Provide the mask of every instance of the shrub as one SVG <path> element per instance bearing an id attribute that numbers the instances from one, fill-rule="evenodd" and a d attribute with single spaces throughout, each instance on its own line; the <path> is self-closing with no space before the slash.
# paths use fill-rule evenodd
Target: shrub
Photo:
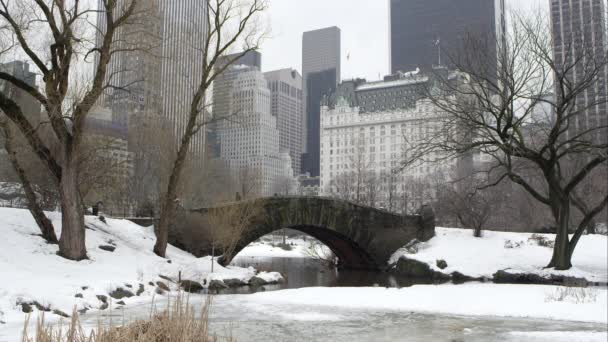
<path id="1" fill-rule="evenodd" d="M 588 288 L 561 287 L 560 287 L 558 287 L 552 292 L 548 293 L 545 297 L 545 302 L 562 302 L 566 301 L 578 304 L 587 303 L 593 303 L 597 301 L 598 293 L 596 289 Z"/>
<path id="2" fill-rule="evenodd" d="M 519 242 L 510 240 L 506 240 L 504 246 L 504 248 L 508 249 L 517 248 L 521 247 L 522 243 L 523 242 Z"/>
<path id="3" fill-rule="evenodd" d="M 534 234 L 527 240 L 539 246 L 551 248 L 554 248 L 554 241 L 549 239 L 542 235 L 536 234 Z"/>

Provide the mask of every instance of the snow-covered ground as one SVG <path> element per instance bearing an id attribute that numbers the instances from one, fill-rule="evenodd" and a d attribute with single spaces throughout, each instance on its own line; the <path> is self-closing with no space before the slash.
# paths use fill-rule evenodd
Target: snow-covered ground
<path id="1" fill-rule="evenodd" d="M 291 305 L 295 307 L 303 305 L 352 309 L 362 309 L 474 316 L 489 316 L 546 319 L 587 322 L 608 323 L 607 290 L 603 288 L 576 289 L 586 294 L 574 293 L 561 297 L 563 287 L 536 285 L 516 285 L 477 283 L 468 283 L 461 285 L 446 284 L 442 285 L 416 285 L 405 288 L 307 288 L 258 293 L 247 295 L 235 295 L 232 299 L 252 309 L 257 306 Z"/>
<path id="2" fill-rule="evenodd" d="M 435 270 L 450 273 L 457 271 L 472 277 L 491 277 L 497 270 L 507 270 L 512 273 L 534 273 L 542 275 L 558 274 L 584 278 L 591 281 L 604 283 L 608 281 L 608 238 L 603 235 L 586 235 L 582 236 L 574 252 L 571 269 L 566 271 L 556 271 L 552 269 L 544 269 L 550 260 L 553 248 L 540 246 L 535 239 L 530 239 L 534 234 L 487 231 L 483 231 L 483 238 L 474 238 L 471 230 L 447 228 L 436 228 L 436 236 L 427 242 L 416 244 L 417 252 L 402 249 L 393 255 L 392 261 L 396 261 L 401 255 L 427 263 Z M 448 266 L 443 271 L 435 265 L 437 260 L 445 260 Z M 554 235 L 535 234 L 550 240 L 554 240 Z"/>
<path id="3" fill-rule="evenodd" d="M 95 217 L 86 217 L 86 242 L 89 260 L 77 262 L 67 260 L 56 255 L 58 246 L 48 244 L 40 237 L 35 222 L 27 210 L 0 208 L 0 229 L 2 233 L 0 241 L 0 321 L 7 323 L 23 322 L 24 314 L 19 303 L 31 303 L 35 301 L 47 307 L 71 314 L 74 306 L 78 309 L 99 309 L 103 304 L 96 295 L 106 295 L 119 287 L 136 293 L 142 283 L 143 291 L 140 295 L 122 299 L 127 306 L 139 302 L 149 302 L 155 294 L 157 281 L 163 281 L 172 291 L 177 289 L 176 283 L 162 279 L 161 275 L 177 280 L 180 270 L 182 278 L 208 284 L 210 279 L 225 279 L 236 278 L 246 282 L 257 273 L 253 268 L 223 267 L 215 262 L 214 267 L 215 273 L 211 273 L 211 258 L 199 258 L 168 245 L 167 259 L 160 258 L 152 252 L 155 239 L 152 227 L 144 228 L 129 221 L 108 219 L 106 224 Z M 61 223 L 59 213 L 49 213 L 59 236 Z M 280 275 L 273 273 L 261 273 L 257 275 L 269 281 L 277 280 Z M 102 250 L 99 246 L 115 246 L 114 252 Z"/>
<path id="4" fill-rule="evenodd" d="M 291 250 L 287 250 L 279 246 L 278 241 L 283 242 L 279 237 L 276 244 L 267 239 L 263 238 L 250 244 L 236 255 L 239 257 L 277 257 L 300 258 L 308 258 L 329 255 L 331 252 L 328 247 L 324 245 L 316 239 L 310 238 L 305 239 L 297 237 L 286 239 L 286 244 L 290 246 Z"/>

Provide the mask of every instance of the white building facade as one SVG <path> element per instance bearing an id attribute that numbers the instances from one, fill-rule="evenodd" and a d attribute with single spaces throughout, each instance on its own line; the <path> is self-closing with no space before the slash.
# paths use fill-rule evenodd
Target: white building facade
<path id="1" fill-rule="evenodd" d="M 287 152 L 281 153 L 279 146 L 279 131 L 277 127 L 277 118 L 271 114 L 271 94 L 263 74 L 255 68 L 249 68 L 241 66 L 233 66 L 241 70 L 233 81 L 230 99 L 230 112 L 234 113 L 234 117 L 220 121 L 217 133 L 221 144 L 220 158 L 226 161 L 235 178 L 240 184 L 242 195 L 246 197 L 259 196 L 269 196 L 275 194 L 289 192 L 295 187 L 291 159 Z"/>
<path id="2" fill-rule="evenodd" d="M 321 112 L 321 170 L 320 189 L 323 196 L 339 197 L 363 204 L 398 212 L 416 211 L 423 204 L 432 200 L 435 194 L 415 185 L 424 183 L 443 182 L 449 180 L 457 165 L 456 159 L 439 163 L 429 162 L 443 157 L 437 154 L 425 156 L 425 161 L 403 168 L 403 161 L 408 158 L 408 150 L 417 143 L 440 131 L 445 114 L 440 111 L 427 100 L 416 100 L 414 108 L 385 110 L 372 112 L 361 112 L 359 106 L 352 106 L 344 97 L 339 97 L 333 109 L 322 105 Z"/>

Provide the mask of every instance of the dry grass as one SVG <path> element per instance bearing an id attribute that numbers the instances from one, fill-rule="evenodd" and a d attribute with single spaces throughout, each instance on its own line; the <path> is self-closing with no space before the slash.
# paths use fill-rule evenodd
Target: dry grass
<path id="1" fill-rule="evenodd" d="M 548 302 L 571 302 L 576 304 L 593 303 L 597 302 L 598 293 L 597 289 L 593 288 L 567 287 L 558 287 L 552 292 L 546 294 L 545 301 Z"/>
<path id="2" fill-rule="evenodd" d="M 195 310 L 188 300 L 181 294 L 173 303 L 169 303 L 168 309 L 160 313 L 151 313 L 149 319 L 134 321 L 119 327 L 104 324 L 99 320 L 95 329 L 91 330 L 83 328 L 75 309 L 67 327 L 62 323 L 55 326 L 45 324 L 44 314 L 37 320 L 35 336 L 28 336 L 28 328 L 29 315 L 26 320 L 23 332 L 22 342 L 164 342 L 204 342 L 235 341 L 231 336 L 225 337 L 217 337 L 209 331 L 208 321 L 211 302 L 209 297 L 199 311 Z"/>

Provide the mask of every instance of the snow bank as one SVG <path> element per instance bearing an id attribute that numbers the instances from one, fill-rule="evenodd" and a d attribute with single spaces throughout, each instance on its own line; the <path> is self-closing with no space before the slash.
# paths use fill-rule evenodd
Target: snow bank
<path id="1" fill-rule="evenodd" d="M 223 267 L 215 262 L 214 273 L 211 273 L 211 257 L 199 258 L 169 245 L 166 259 L 156 256 L 152 251 L 155 240 L 153 229 L 139 226 L 129 221 L 109 219 L 104 223 L 94 217 L 86 217 L 86 242 L 89 260 L 77 262 L 67 260 L 56 255 L 58 245 L 50 245 L 38 236 L 39 232 L 33 219 L 27 210 L 0 208 L 0 230 L 2 234 L 0 241 L 0 321 L 7 323 L 22 323 L 25 315 L 19 303 L 31 303 L 35 301 L 42 305 L 70 314 L 75 306 L 79 309 L 100 309 L 104 303 L 96 296 L 103 295 L 110 299 L 108 294 L 118 288 L 140 295 L 120 299 L 128 305 L 150 301 L 155 294 L 157 281 L 163 281 L 173 292 L 179 288 L 177 284 L 160 277 L 161 275 L 177 281 L 180 270 L 182 278 L 208 284 L 210 279 L 224 279 L 237 278 L 246 282 L 257 273 L 253 268 Z M 50 218 L 60 234 L 61 219 L 59 213 L 48 213 Z M 113 252 L 103 250 L 98 246 L 115 247 Z M 273 274 L 267 277 L 281 277 Z"/>
<path id="2" fill-rule="evenodd" d="M 291 250 L 286 250 L 277 246 L 273 246 L 270 242 L 264 241 L 257 241 L 250 244 L 236 255 L 238 257 L 276 257 L 299 258 L 310 258 L 319 255 L 330 255 L 331 252 L 328 247 L 317 240 L 313 239 L 306 240 L 299 238 L 287 238 L 286 242 L 291 248 Z"/>
<path id="3" fill-rule="evenodd" d="M 488 284 L 469 283 L 462 285 L 417 285 L 406 288 L 308 288 L 259 293 L 243 296 L 234 296 L 234 299 L 250 305 L 306 305 L 355 309 L 386 310 L 473 316 L 488 316 L 547 319 L 603 323 L 608 322 L 607 289 L 592 289 L 596 295 L 593 301 L 578 302 L 572 298 L 567 298 L 561 301 L 551 300 L 552 294 L 560 288 L 556 286 Z"/>
<path id="4" fill-rule="evenodd" d="M 608 282 L 608 240 L 606 236 L 600 235 L 585 235 L 581 237 L 573 256 L 573 268 L 566 271 L 558 271 L 550 269 L 543 269 L 551 259 L 552 248 L 540 246 L 536 241 L 530 239 L 533 234 L 504 232 L 484 231 L 482 239 L 473 237 L 471 230 L 447 228 L 436 228 L 436 236 L 427 242 L 417 244 L 417 253 L 411 253 L 404 249 L 394 254 L 391 261 L 395 261 L 402 255 L 427 263 L 435 270 L 450 273 L 457 271 L 473 277 L 491 277 L 497 270 L 507 270 L 512 273 L 533 273 L 545 276 L 553 274 L 584 278 L 594 282 Z M 444 259 L 449 266 L 443 270 L 439 269 L 435 264 L 438 259 Z M 555 235 L 536 234 L 552 241 Z"/>

